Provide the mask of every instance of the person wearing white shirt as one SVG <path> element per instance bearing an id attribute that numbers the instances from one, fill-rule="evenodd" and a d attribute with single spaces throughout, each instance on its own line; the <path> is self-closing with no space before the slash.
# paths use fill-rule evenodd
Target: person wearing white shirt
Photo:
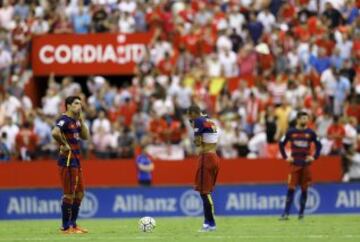
<path id="1" fill-rule="evenodd" d="M 258 14 L 257 19 L 260 23 L 261 22 L 264 27 L 264 32 L 268 33 L 272 32 L 272 29 L 276 23 L 276 20 L 274 16 L 269 10 L 270 9 L 266 8 Z"/>
<path id="2" fill-rule="evenodd" d="M 237 34 L 242 35 L 243 26 L 246 22 L 246 20 L 243 14 L 239 12 L 239 7 L 235 5 L 232 8 L 230 11 L 228 19 L 229 21 L 229 25 L 231 29 L 236 29 Z"/>
<path id="3" fill-rule="evenodd" d="M 91 130 L 93 134 L 101 133 L 106 134 L 110 133 L 111 131 L 111 125 L 110 121 L 106 118 L 106 115 L 104 110 L 100 110 L 98 116 L 98 118 L 94 120 Z"/>
<path id="4" fill-rule="evenodd" d="M 221 76 L 222 70 L 222 66 L 217 55 L 214 53 L 212 53 L 206 60 L 207 73 L 209 77 L 217 77 Z"/>
<path id="5" fill-rule="evenodd" d="M 52 88 L 51 88 L 47 90 L 46 96 L 42 98 L 42 103 L 43 107 L 42 109 L 44 114 L 47 115 L 54 116 L 58 115 L 62 101 L 62 100 L 59 94 Z"/>
<path id="6" fill-rule="evenodd" d="M 356 148 L 357 146 L 357 140 L 358 134 L 356 129 L 357 123 L 357 119 L 354 117 L 349 117 L 348 120 L 348 122 L 344 125 L 345 135 L 343 139 L 344 148 L 347 149 L 350 147 Z"/>
<path id="7" fill-rule="evenodd" d="M 136 1 L 132 0 L 123 0 L 119 3 L 118 7 L 120 11 L 121 12 L 125 12 L 132 13 L 136 10 L 137 6 L 137 5 Z"/>
<path id="8" fill-rule="evenodd" d="M 11 153 L 15 152 L 15 143 L 16 135 L 17 135 L 19 131 L 19 127 L 15 124 L 13 122 L 11 116 L 6 116 L 5 119 L 5 123 L 0 129 L 0 135 L 3 135 L 1 134 L 6 133 L 6 138 L 4 142 L 8 149 Z"/>
<path id="9" fill-rule="evenodd" d="M 10 30 L 12 27 L 13 23 L 14 7 L 10 4 L 9 0 L 3 0 L 3 4 L 1 8 L 0 9 L 0 27 L 2 27 L 6 29 L 6 30 Z"/>
<path id="10" fill-rule="evenodd" d="M 127 12 L 122 12 L 121 14 L 120 12 L 120 17 L 118 23 L 119 32 L 122 33 L 134 33 L 135 31 L 135 20 L 133 16 L 129 13 Z"/>
<path id="11" fill-rule="evenodd" d="M 233 77 L 237 75 L 238 74 L 237 65 L 237 54 L 229 49 L 225 49 L 223 52 L 219 52 L 219 60 L 222 67 L 224 73 L 223 73 L 225 77 Z"/>

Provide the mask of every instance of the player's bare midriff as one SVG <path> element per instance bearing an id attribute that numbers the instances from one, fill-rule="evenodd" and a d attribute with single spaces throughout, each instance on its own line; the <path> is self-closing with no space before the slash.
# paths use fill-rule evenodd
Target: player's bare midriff
<path id="1" fill-rule="evenodd" d="M 201 148 L 200 152 L 203 153 L 216 153 L 217 148 L 217 144 L 215 143 L 205 143 L 203 142 L 201 146 Z"/>

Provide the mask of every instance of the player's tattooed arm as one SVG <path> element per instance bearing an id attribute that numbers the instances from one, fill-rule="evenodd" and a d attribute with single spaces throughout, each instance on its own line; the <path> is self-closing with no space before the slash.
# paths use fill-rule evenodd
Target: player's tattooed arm
<path id="1" fill-rule="evenodd" d="M 55 126 L 52 131 L 52 136 L 60 146 L 60 152 L 63 153 L 64 153 L 71 150 L 71 148 L 66 140 L 64 136 L 61 132 L 60 128 L 57 126 Z"/>

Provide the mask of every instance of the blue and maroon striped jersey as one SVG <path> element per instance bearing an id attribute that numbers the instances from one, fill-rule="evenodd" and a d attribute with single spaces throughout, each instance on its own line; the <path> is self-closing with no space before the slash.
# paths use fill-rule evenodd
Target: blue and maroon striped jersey
<path id="1" fill-rule="evenodd" d="M 80 137 L 81 127 L 80 122 L 64 114 L 56 121 L 56 126 L 59 127 L 63 135 L 70 146 L 72 151 L 68 153 L 70 154 L 60 154 L 58 160 L 58 165 L 61 166 L 80 167 L 80 161 L 79 157 L 80 153 Z"/>
<path id="2" fill-rule="evenodd" d="M 311 151 L 311 143 L 315 143 L 315 153 L 313 156 L 315 160 L 319 157 L 322 146 L 316 134 L 313 130 L 309 128 L 304 129 L 290 128 L 286 133 L 284 137 L 280 140 L 279 145 L 281 154 L 284 159 L 287 159 L 287 155 L 285 149 L 286 144 L 289 142 L 291 143 L 290 150 L 291 148 L 291 155 L 294 159 L 294 164 L 300 166 L 306 165 L 306 157 L 310 155 Z"/>

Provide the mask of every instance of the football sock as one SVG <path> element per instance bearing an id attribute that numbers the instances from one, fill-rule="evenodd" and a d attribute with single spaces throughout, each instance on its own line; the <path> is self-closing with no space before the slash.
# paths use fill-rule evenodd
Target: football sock
<path id="1" fill-rule="evenodd" d="M 294 189 L 288 189 L 286 199 L 285 211 L 284 212 L 285 215 L 289 215 L 293 200 L 294 196 Z"/>
<path id="2" fill-rule="evenodd" d="M 78 215 L 81 201 L 77 200 L 76 199 L 72 205 L 71 212 L 72 210 L 71 217 L 71 225 L 75 227 L 76 227 L 76 222 Z"/>
<path id="3" fill-rule="evenodd" d="M 203 201 L 204 215 L 205 221 L 204 223 L 209 225 L 211 226 L 215 226 L 214 211 L 214 207 L 211 195 L 209 194 L 201 194 L 201 197 Z"/>
<path id="4" fill-rule="evenodd" d="M 303 190 L 305 191 L 302 191 L 300 198 L 300 208 L 299 215 L 303 215 L 304 213 L 305 208 L 307 199 L 307 190 Z"/>
<path id="5" fill-rule="evenodd" d="M 68 203 L 64 202 L 63 202 L 61 207 L 62 211 L 62 225 L 64 230 L 68 229 L 70 225 L 70 219 L 72 211 L 72 205 Z"/>

